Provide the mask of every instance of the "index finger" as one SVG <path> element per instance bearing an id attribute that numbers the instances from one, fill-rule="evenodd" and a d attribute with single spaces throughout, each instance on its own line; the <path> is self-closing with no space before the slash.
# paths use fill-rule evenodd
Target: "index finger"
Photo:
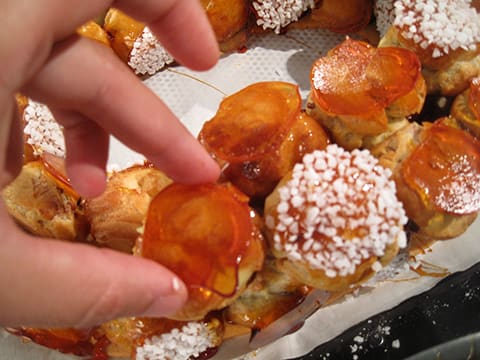
<path id="1" fill-rule="evenodd" d="M 87 39 L 80 38 L 69 42 L 58 48 L 51 59 L 33 79 L 25 90 L 29 94 L 57 109 L 65 111 L 74 111 L 80 114 L 73 123 L 60 119 L 56 119 L 65 125 L 66 132 L 76 131 L 80 140 L 79 146 L 67 148 L 67 161 L 70 153 L 81 151 L 88 148 L 88 153 L 95 154 L 97 158 L 101 158 L 105 151 L 101 144 L 89 141 L 95 136 L 90 136 L 92 127 L 80 121 L 94 121 L 107 132 L 112 134 L 132 149 L 142 154 L 175 180 L 190 183 L 216 180 L 219 174 L 218 166 L 201 145 L 178 120 L 165 104 L 132 73 L 108 48 Z M 66 134 L 71 139 L 72 134 Z"/>

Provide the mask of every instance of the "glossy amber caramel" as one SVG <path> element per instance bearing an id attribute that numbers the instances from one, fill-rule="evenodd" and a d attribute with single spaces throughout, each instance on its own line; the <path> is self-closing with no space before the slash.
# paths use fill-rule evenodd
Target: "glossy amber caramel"
<path id="1" fill-rule="evenodd" d="M 199 137 L 201 142 L 220 159 L 231 162 L 237 161 L 252 161 L 274 151 L 279 145 L 295 120 L 301 108 L 301 99 L 297 85 L 284 82 L 260 82 L 247 87 L 223 100 L 214 118 L 205 123 Z"/>
<path id="2" fill-rule="evenodd" d="M 155 197 L 150 205 L 144 231 L 141 250 L 142 256 L 155 260 L 176 273 L 196 296 L 208 295 L 209 291 L 228 297 L 235 293 L 238 283 L 238 274 L 239 264 L 248 251 L 254 228 L 251 211 L 248 205 L 248 198 L 229 185 L 204 184 L 200 185 L 188 185 L 172 184 Z"/>
<path id="3" fill-rule="evenodd" d="M 402 169 L 402 175 L 408 186 L 415 190 L 425 204 L 432 204 L 437 210 L 450 214 L 459 215 L 472 214 L 480 209 L 480 142 L 463 130 L 452 127 L 438 120 L 427 128 L 424 141 L 417 147 L 405 162 Z"/>
<path id="4" fill-rule="evenodd" d="M 314 64 L 311 70 L 311 77 L 313 96 L 318 106 L 328 113 L 336 115 L 353 115 L 367 118 L 383 109 L 395 100 L 408 93 L 414 88 L 420 73 L 420 62 L 414 53 L 405 49 L 391 47 L 375 48 L 365 42 L 354 40 L 347 38 L 343 43 L 329 51 L 327 55 L 318 59 Z"/>

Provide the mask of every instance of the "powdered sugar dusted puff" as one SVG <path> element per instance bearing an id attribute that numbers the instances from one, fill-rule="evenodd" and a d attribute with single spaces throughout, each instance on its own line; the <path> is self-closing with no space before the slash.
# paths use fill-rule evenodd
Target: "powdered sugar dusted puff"
<path id="1" fill-rule="evenodd" d="M 276 34 L 280 33 L 281 29 L 293 22 L 297 21 L 308 9 L 312 9 L 315 5 L 315 0 L 257 0 L 252 2 L 252 5 L 256 13 L 257 20 L 256 21 L 257 25 L 266 30 L 272 29 Z"/>
<path id="2" fill-rule="evenodd" d="M 224 329 L 221 321 L 214 317 L 198 321 L 186 322 L 181 322 L 160 318 L 125 318 L 109 321 L 100 326 L 99 332 L 105 336 L 109 343 L 106 349 L 109 356 L 113 358 L 128 358 L 134 360 L 186 360 L 194 358 L 209 358 L 209 353 L 213 353 L 222 342 Z"/>
<path id="3" fill-rule="evenodd" d="M 128 64 L 137 75 L 152 75 L 174 61 L 173 57 L 165 50 L 151 31 L 144 23 L 137 21 L 116 9 L 112 8 L 106 14 L 104 23 L 104 27 L 111 39 L 111 44 L 112 48 L 122 61 Z"/>
<path id="4" fill-rule="evenodd" d="M 444 1 L 428 0 L 396 0 L 394 4 L 393 13 L 388 5 L 388 1 L 380 1 L 381 5 L 377 5 L 377 12 L 381 21 L 388 19 L 392 22 L 389 29 L 381 40 L 379 46 L 398 46 L 407 48 L 416 52 L 424 67 L 424 74 L 429 92 L 440 92 L 445 95 L 454 95 L 468 87 L 469 79 L 480 73 L 480 59 L 478 55 L 478 45 L 480 41 L 480 15 L 473 6 L 471 0 L 448 0 Z M 387 27 L 383 23 L 382 28 Z"/>
<path id="5" fill-rule="evenodd" d="M 349 152 L 336 145 L 329 145 L 325 151 L 315 151 L 304 156 L 302 163 L 296 165 L 292 172 L 286 176 L 272 194 L 267 198 L 265 206 L 265 218 L 268 237 L 274 256 L 282 262 L 283 268 L 302 282 L 311 286 L 332 291 L 340 291 L 367 278 L 392 260 L 397 253 L 398 249 L 406 246 L 406 237 L 403 228 L 407 220 L 402 204 L 397 200 L 395 184 L 390 179 L 390 171 L 380 166 L 375 158 L 366 150 Z"/>
<path id="6" fill-rule="evenodd" d="M 217 347 L 221 339 L 212 327 L 208 323 L 198 322 L 189 322 L 179 328 L 176 328 L 166 333 L 146 339 L 143 345 L 137 347 L 135 358 L 137 360 L 187 360 L 193 358 L 197 358 L 209 349 Z"/>

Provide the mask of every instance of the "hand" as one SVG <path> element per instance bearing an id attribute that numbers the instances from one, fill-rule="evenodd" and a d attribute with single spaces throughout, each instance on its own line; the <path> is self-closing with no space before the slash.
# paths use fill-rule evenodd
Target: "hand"
<path id="1" fill-rule="evenodd" d="M 218 166 L 161 101 L 105 46 L 75 35 L 75 28 L 113 6 L 148 24 L 168 51 L 180 62 L 196 70 L 204 70 L 214 65 L 219 53 L 215 38 L 198 0 L 147 0 L 140 3 L 132 0 L 115 1 L 99 0 L 72 1 L 60 0 L 3 0 L 0 4 L 0 13 L 4 14 L 0 36 L 0 153 L 0 188 L 4 187 L 19 171 L 23 146 L 20 126 L 16 115 L 14 95 L 18 91 L 48 105 L 64 128 L 67 151 L 67 171 L 74 187 L 84 196 L 96 196 L 104 190 L 109 133 L 113 134 L 131 148 L 141 153 L 175 180 L 194 183 L 216 180 L 219 173 Z M 186 298 L 186 288 L 175 275 L 152 261 L 78 244 L 31 237 L 20 230 L 9 217 L 0 200 L 0 224 L 3 235 L 0 241 L 0 288 L 0 324 L 11 326 L 87 327 L 109 319 L 124 316 L 164 316 L 177 310 Z"/>

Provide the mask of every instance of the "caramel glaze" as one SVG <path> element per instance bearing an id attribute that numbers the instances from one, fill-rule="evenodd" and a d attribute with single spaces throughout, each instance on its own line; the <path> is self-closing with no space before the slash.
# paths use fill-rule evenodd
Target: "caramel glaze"
<path id="1" fill-rule="evenodd" d="M 480 120 L 480 78 L 476 78 L 472 79 L 470 87 L 470 91 L 468 97 L 468 106 L 470 110 L 474 115 L 476 120 Z"/>
<path id="2" fill-rule="evenodd" d="M 237 275 L 239 263 L 248 250 L 254 229 L 247 198 L 237 190 L 230 186 L 208 184 L 196 186 L 173 184 L 162 191 L 151 202 L 144 231 L 142 245 L 142 256 L 158 261 L 179 275 L 191 289 L 205 289 L 197 295 L 201 297 L 203 292 L 213 291 L 225 296 L 231 296 L 237 287 Z"/>
<path id="3" fill-rule="evenodd" d="M 478 191 L 480 187 L 480 142 L 464 131 L 445 124 L 440 120 L 427 127 L 425 139 L 413 152 L 403 166 L 403 176 L 407 184 L 419 194 L 425 204 L 431 204 L 440 211 L 451 214 L 460 215 L 471 214 L 479 210 L 480 206 Z"/>
<path id="4" fill-rule="evenodd" d="M 256 309 L 258 311 L 244 313 L 246 317 L 248 316 L 253 325 L 253 331 L 260 331 L 301 304 L 305 297 L 308 293 L 309 289 L 307 286 L 303 286 L 290 293 L 285 293 L 277 296 L 274 303 L 267 304 L 268 306 L 262 308 Z M 294 332 L 294 329 L 290 330 Z"/>
<path id="5" fill-rule="evenodd" d="M 79 356 L 89 356 L 91 360 L 107 360 L 108 356 L 106 350 L 110 342 L 96 327 L 90 330 L 62 329 L 47 329 L 25 328 L 9 329 L 12 334 L 26 338 L 36 343 L 63 353 L 72 354 Z"/>
<path id="6" fill-rule="evenodd" d="M 344 42 L 329 51 L 325 57 L 320 57 L 313 65 L 311 71 L 311 78 L 313 94 L 316 103 L 327 113 L 337 115 L 355 115 L 366 119 L 371 118 L 395 100 L 410 92 L 414 87 L 420 74 L 420 62 L 417 56 L 411 51 L 404 49 L 393 47 L 376 48 L 365 42 L 347 38 Z"/>

